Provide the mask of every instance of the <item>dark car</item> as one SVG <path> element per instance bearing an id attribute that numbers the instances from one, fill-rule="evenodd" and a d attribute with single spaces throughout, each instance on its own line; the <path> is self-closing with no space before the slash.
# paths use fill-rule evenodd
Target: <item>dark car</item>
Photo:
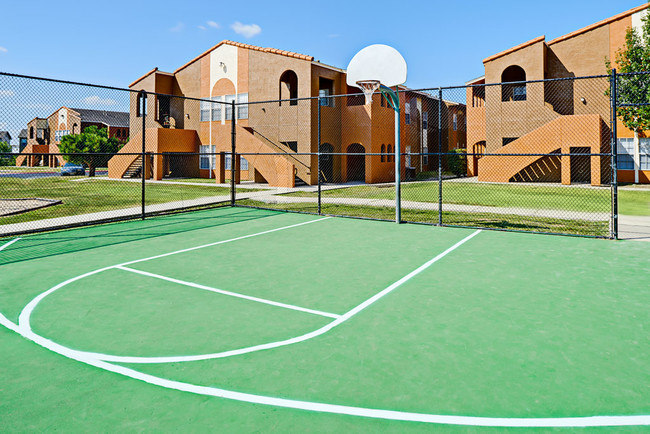
<path id="1" fill-rule="evenodd" d="M 65 165 L 61 167 L 61 176 L 67 176 L 65 175 L 76 176 L 84 176 L 85 174 L 85 170 L 83 166 L 81 165 L 76 164 L 72 163 L 66 163 Z"/>

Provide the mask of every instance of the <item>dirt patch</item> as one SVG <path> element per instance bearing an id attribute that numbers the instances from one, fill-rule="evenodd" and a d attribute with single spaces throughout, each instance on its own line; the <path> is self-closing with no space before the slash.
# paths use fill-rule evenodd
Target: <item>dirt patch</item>
<path id="1" fill-rule="evenodd" d="M 0 199 L 0 217 L 14 215 L 62 203 L 61 200 L 38 198 L 20 198 L 18 199 Z"/>

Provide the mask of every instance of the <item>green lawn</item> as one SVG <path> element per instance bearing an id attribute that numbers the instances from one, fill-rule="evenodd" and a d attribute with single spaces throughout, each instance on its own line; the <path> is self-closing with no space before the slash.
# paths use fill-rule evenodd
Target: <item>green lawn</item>
<path id="1" fill-rule="evenodd" d="M 592 187 L 534 186 L 522 184 L 491 184 L 467 182 L 443 181 L 443 202 L 451 204 L 478 205 L 484 206 L 552 209 L 591 212 L 608 212 L 611 205 L 611 193 L 608 187 L 596 188 Z M 381 199 L 395 199 L 394 187 L 376 186 L 358 186 L 324 191 L 322 197 L 335 197 Z M 644 190 L 635 191 L 627 190 L 619 190 L 619 213 L 629 215 L 650 215 L 650 189 Z M 402 200 L 438 203 L 438 182 L 415 182 L 402 184 Z M 316 193 L 299 192 L 287 194 L 290 196 L 316 197 Z"/>
<path id="2" fill-rule="evenodd" d="M 0 198 L 31 198 L 35 197 L 61 200 L 62 204 L 7 217 L 0 217 L 0 224 L 7 224 L 24 222 L 133 207 L 141 205 L 141 184 L 137 182 L 113 181 L 102 179 L 85 179 L 79 182 L 80 177 L 60 178 L 56 177 L 34 179 L 0 178 Z M 218 187 L 148 183 L 146 187 L 146 204 L 148 205 L 213 196 L 229 195 L 229 188 Z"/>
<path id="3" fill-rule="evenodd" d="M 499 214 L 450 212 L 443 211 L 443 224 L 450 225 L 518 230 L 537 232 L 548 232 L 566 234 L 605 237 L 609 236 L 609 227 L 607 221 L 595 221 L 574 220 Z M 386 220 L 395 220 L 395 208 L 370 206 L 358 206 L 334 204 L 322 204 L 321 210 L 323 214 L 342 216 L 361 217 Z M 248 199 L 237 201 L 239 205 L 253 206 L 255 207 L 312 213 L 318 213 L 317 203 L 270 204 Z M 434 211 L 407 209 L 402 209 L 402 220 L 410 222 L 438 224 L 438 213 Z"/>

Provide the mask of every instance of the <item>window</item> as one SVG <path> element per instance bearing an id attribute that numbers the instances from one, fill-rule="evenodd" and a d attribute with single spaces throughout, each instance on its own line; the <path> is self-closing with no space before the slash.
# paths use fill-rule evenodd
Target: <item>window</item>
<path id="1" fill-rule="evenodd" d="M 410 103 L 405 103 L 405 124 L 408 125 L 409 125 L 411 120 L 410 109 Z"/>
<path id="2" fill-rule="evenodd" d="M 208 101 L 201 100 L 200 103 L 200 121 L 204 122 L 205 121 L 209 121 L 210 119 L 210 109 L 211 103 Z"/>
<path id="3" fill-rule="evenodd" d="M 244 93 L 237 95 L 237 104 L 241 104 L 237 106 L 237 119 L 248 119 L 248 93 Z M 241 160 L 244 161 L 244 159 Z M 243 161 L 242 164 L 243 166 Z"/>
<path id="4" fill-rule="evenodd" d="M 170 113 L 170 97 L 162 95 L 156 95 L 156 104 L 157 108 L 156 113 L 156 120 L 161 121 L 168 121 Z"/>
<path id="5" fill-rule="evenodd" d="M 424 165 L 428 165 L 428 147 L 424 146 L 423 149 L 423 163 Z"/>
<path id="6" fill-rule="evenodd" d="M 453 114 L 453 130 L 456 131 L 457 131 L 457 114 Z"/>
<path id="7" fill-rule="evenodd" d="M 34 126 L 30 127 L 29 137 L 30 139 L 34 139 L 34 127 L 32 127 Z"/>
<path id="8" fill-rule="evenodd" d="M 422 126 L 423 130 L 428 130 L 428 112 L 424 112 L 423 115 L 423 119 Z"/>
<path id="9" fill-rule="evenodd" d="M 385 162 L 386 155 L 385 157 L 386 148 L 385 144 L 382 144 L 381 147 L 381 155 L 380 160 L 381 162 Z"/>
<path id="10" fill-rule="evenodd" d="M 650 138 L 641 138 L 639 146 L 640 158 L 640 170 L 650 170 Z"/>
<path id="11" fill-rule="evenodd" d="M 213 154 L 214 154 L 216 150 L 216 146 L 212 145 L 213 146 L 207 145 L 200 145 L 200 169 L 205 169 L 207 170 L 216 168 L 216 164 L 215 159 Z"/>
<path id="12" fill-rule="evenodd" d="M 618 157 L 617 161 L 618 161 L 617 167 L 621 170 L 634 170 L 634 138 L 619 138 L 618 141 L 617 151 Z"/>
<path id="13" fill-rule="evenodd" d="M 230 153 L 226 153 L 225 156 L 225 168 L 223 168 L 227 171 L 231 171 L 232 169 L 232 154 Z M 242 171 L 245 170 L 249 170 L 248 162 L 245 158 L 241 157 L 240 158 L 240 168 L 238 168 Z"/>
<path id="14" fill-rule="evenodd" d="M 55 141 L 59 142 L 62 138 L 63 137 L 70 134 L 70 131 L 68 130 L 56 130 L 55 133 Z"/>
<path id="15" fill-rule="evenodd" d="M 211 114 L 211 120 L 214 121 L 221 121 L 222 115 L 222 105 L 221 101 L 223 100 L 223 97 L 219 96 L 213 96 L 215 97 L 211 97 L 211 100 L 216 102 L 214 102 L 206 103 L 210 106 Z"/>
<path id="16" fill-rule="evenodd" d="M 228 95 L 226 96 L 225 97 L 225 102 L 227 103 L 226 108 L 226 115 L 225 119 L 226 121 L 231 120 L 233 115 L 232 110 L 232 106 L 231 102 L 236 101 L 236 95 Z"/>
<path id="17" fill-rule="evenodd" d="M 319 77 L 319 98 L 320 96 L 319 102 L 320 106 L 334 107 L 334 98 L 329 98 L 330 95 L 334 94 L 334 81 L 332 80 L 321 77 Z"/>
<path id="18" fill-rule="evenodd" d="M 390 144 L 388 144 L 387 149 L 387 162 L 391 162 L 392 160 L 392 149 Z"/>
<path id="19" fill-rule="evenodd" d="M 406 146 L 406 151 L 405 149 L 406 156 L 405 160 L 406 164 L 406 167 L 412 167 L 411 164 L 411 148 L 410 146 Z"/>
<path id="20" fill-rule="evenodd" d="M 522 101 L 526 100 L 526 87 L 524 86 L 514 86 L 513 89 L 513 100 L 516 101 Z"/>

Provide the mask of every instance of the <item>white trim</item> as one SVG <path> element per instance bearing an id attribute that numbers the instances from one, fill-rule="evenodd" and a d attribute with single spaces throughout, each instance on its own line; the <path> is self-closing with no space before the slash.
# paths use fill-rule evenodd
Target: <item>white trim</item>
<path id="1" fill-rule="evenodd" d="M 22 238 L 15 238 L 15 239 L 8 242 L 1 246 L 0 247 L 0 251 L 1 251 L 7 247 L 21 239 Z"/>
<path id="2" fill-rule="evenodd" d="M 301 307 L 297 306 L 245 295 L 203 285 L 185 281 L 148 272 L 131 268 L 120 266 L 114 268 L 138 274 L 182 285 L 196 288 L 234 297 L 256 302 L 308 313 L 312 314 L 336 319 L 340 317 L 340 315 Z"/>

